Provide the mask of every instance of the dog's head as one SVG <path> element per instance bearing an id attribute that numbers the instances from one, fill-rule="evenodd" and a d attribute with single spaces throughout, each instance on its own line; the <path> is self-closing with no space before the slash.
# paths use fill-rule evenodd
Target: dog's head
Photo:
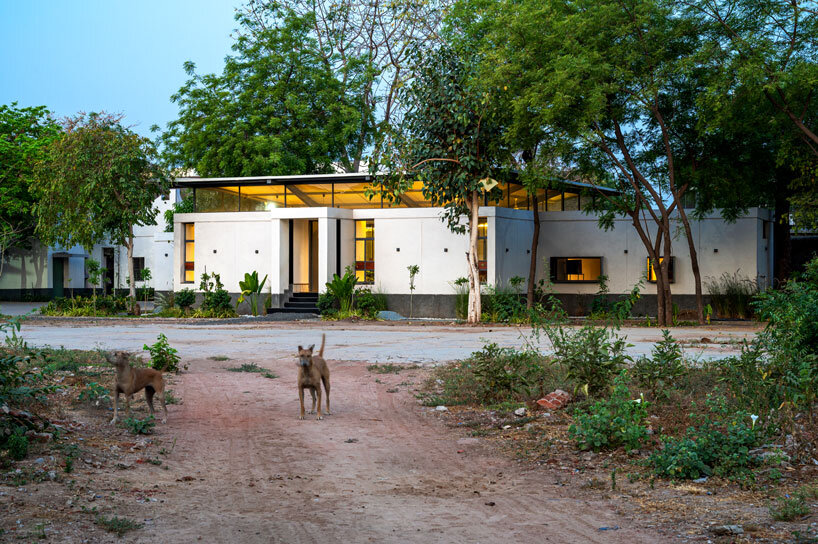
<path id="1" fill-rule="evenodd" d="M 298 345 L 298 360 L 297 365 L 305 368 L 309 367 L 312 363 L 314 344 L 306 348 L 301 347 L 303 346 Z"/>
<path id="2" fill-rule="evenodd" d="M 114 351 L 105 355 L 107 361 L 118 369 L 123 369 L 128 367 L 130 363 L 130 357 L 128 352 L 122 351 Z"/>

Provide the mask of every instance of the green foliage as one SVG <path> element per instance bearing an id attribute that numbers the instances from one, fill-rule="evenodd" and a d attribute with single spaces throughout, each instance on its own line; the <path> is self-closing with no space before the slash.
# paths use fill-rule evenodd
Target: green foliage
<path id="1" fill-rule="evenodd" d="M 371 318 L 375 318 L 379 312 L 387 309 L 386 297 L 380 293 L 373 293 L 371 289 L 367 288 L 362 288 L 355 291 L 354 304 L 355 308 L 361 312 L 365 316 Z"/>
<path id="2" fill-rule="evenodd" d="M 260 374 L 264 377 L 270 379 L 274 379 L 278 377 L 276 374 L 254 363 L 245 363 L 238 367 L 232 367 L 225 369 L 231 372 L 239 372 L 256 373 Z"/>
<path id="3" fill-rule="evenodd" d="M 177 353 L 176 349 L 170 346 L 165 335 L 161 332 L 155 343 L 149 346 L 147 344 L 143 345 L 143 349 L 149 351 L 151 358 L 151 368 L 161 371 L 178 373 L 180 369 L 179 365 L 180 357 Z"/>
<path id="4" fill-rule="evenodd" d="M 759 291 L 757 282 L 741 275 L 739 270 L 732 274 L 724 273 L 719 277 L 704 282 L 705 289 L 710 296 L 712 305 L 719 317 L 724 318 L 735 318 L 748 319 L 753 317 L 753 307 L 752 302 Z"/>
<path id="5" fill-rule="evenodd" d="M 468 316 L 468 297 L 469 285 L 468 278 L 460 277 L 452 283 L 452 285 L 455 291 L 455 310 L 457 318 L 462 320 L 466 320 Z"/>
<path id="6" fill-rule="evenodd" d="M 658 476 L 676 479 L 693 479 L 713 474 L 724 477 L 739 477 L 747 474 L 757 461 L 749 455 L 750 449 L 756 445 L 761 438 L 748 413 L 729 408 L 724 397 L 710 395 L 706 403 L 709 409 L 707 414 L 698 416 L 690 414 L 698 424 L 688 428 L 683 437 L 662 437 L 663 448 L 652 453 L 649 462 Z"/>
<path id="7" fill-rule="evenodd" d="M 38 311 L 43 315 L 50 316 L 64 316 L 68 317 L 85 316 L 114 316 L 119 315 L 127 311 L 128 302 L 126 298 L 113 295 L 105 295 L 97 297 L 83 297 L 65 298 L 59 297 L 51 300 L 45 305 L 40 307 Z"/>
<path id="8" fill-rule="evenodd" d="M 191 306 L 195 303 L 195 292 L 190 289 L 182 289 L 176 293 L 175 298 L 175 303 L 181 310 L 185 311 L 189 310 Z"/>
<path id="9" fill-rule="evenodd" d="M 175 292 L 171 290 L 167 293 L 157 292 L 154 295 L 154 313 L 161 312 L 174 309 L 175 303 Z"/>
<path id="10" fill-rule="evenodd" d="M 93 113 L 79 115 L 64 122 L 64 133 L 48 145 L 42 159 L 38 162 L 31 188 L 36 198 L 37 234 L 44 243 L 51 245 L 58 244 L 68 248 L 78 244 L 87 249 L 107 238 L 116 244 L 125 245 L 132 243 L 134 225 L 154 225 L 157 211 L 153 206 L 153 201 L 168 189 L 169 179 L 165 171 L 157 164 L 157 154 L 152 142 L 120 125 L 121 116 Z M 134 281 L 130 283 L 130 296 L 133 301 L 136 297 Z M 129 262 L 129 277 L 133 276 L 133 263 Z"/>
<path id="11" fill-rule="evenodd" d="M 554 359 L 566 368 L 570 380 L 576 384 L 575 391 L 581 390 L 588 396 L 595 396 L 607 390 L 621 369 L 631 358 L 624 353 L 628 345 L 625 340 L 610 329 L 586 326 L 576 330 L 560 327 L 550 331 L 549 336 L 555 350 Z"/>
<path id="12" fill-rule="evenodd" d="M 610 398 L 598 401 L 585 411 L 579 411 L 574 413 L 574 423 L 568 428 L 569 435 L 577 444 L 580 449 L 597 451 L 616 448 L 622 446 L 628 451 L 641 447 L 648 437 L 647 429 L 643 423 L 647 415 L 647 403 L 640 399 L 632 400 L 627 385 L 627 373 L 623 371 L 614 381 L 613 389 Z"/>
<path id="13" fill-rule="evenodd" d="M 413 317 L 413 293 L 415 289 L 415 278 L 419 272 L 420 269 L 418 265 L 408 265 L 407 269 L 409 273 L 410 285 L 409 283 L 410 295 L 410 318 Z"/>
<path id="14" fill-rule="evenodd" d="M 127 418 L 123 420 L 123 423 L 130 432 L 135 435 L 143 434 L 144 435 L 151 434 L 156 424 L 154 417 L 151 415 L 144 419 L 132 418 Z"/>
<path id="15" fill-rule="evenodd" d="M 102 527 L 107 531 L 115 534 L 120 538 L 130 531 L 140 529 L 145 525 L 127 518 L 116 516 L 107 517 L 100 515 L 95 520 L 96 524 Z"/>
<path id="16" fill-rule="evenodd" d="M 174 218 L 176 213 L 195 213 L 195 200 L 192 194 L 191 195 L 186 196 L 180 201 L 174 203 L 172 207 L 164 212 L 164 218 L 166 223 L 165 232 L 174 232 Z"/>
<path id="17" fill-rule="evenodd" d="M 335 298 L 338 302 L 340 312 L 347 313 L 352 309 L 354 290 L 357 280 L 354 271 L 348 266 L 343 277 L 334 273 L 332 281 L 326 283 L 326 292 Z"/>
<path id="18" fill-rule="evenodd" d="M 332 69 L 340 59 L 322 49 L 338 37 L 334 30 L 319 43 L 312 32 L 315 24 L 315 13 L 296 13 L 288 3 L 269 3 L 248 15 L 239 10 L 237 38 L 231 56 L 227 56 L 222 74 L 196 74 L 193 62 L 184 63 L 189 80 L 170 99 L 179 106 L 179 117 L 170 123 L 161 138 L 165 149 L 165 159 L 173 166 L 195 169 L 201 176 L 241 176 L 327 173 L 342 156 L 349 142 L 359 140 L 361 128 L 370 126 L 372 110 L 364 110 L 358 86 L 369 80 L 365 51 L 354 47 L 344 53 L 355 58 L 345 74 L 335 74 Z M 265 25 L 261 23 L 262 12 L 269 19 Z"/>
<path id="19" fill-rule="evenodd" d="M 19 108 L 15 101 L 9 105 L 0 105 L 0 258 L 4 257 L 5 251 L 12 247 L 28 245 L 36 224 L 33 212 L 36 199 L 29 188 L 37 161 L 41 159 L 45 149 L 55 138 L 59 137 L 60 129 L 45 106 Z"/>
<path id="20" fill-rule="evenodd" d="M 652 347 L 652 357 L 639 357 L 634 364 L 632 373 L 640 387 L 646 388 L 650 394 L 652 399 L 667 396 L 668 391 L 673 387 L 675 381 L 686 374 L 687 369 L 684 363 L 682 348 L 665 328 L 662 332 L 663 339 Z"/>
<path id="21" fill-rule="evenodd" d="M 241 293 L 236 306 L 245 300 L 244 296 L 249 296 L 252 315 L 257 317 L 258 313 L 258 298 L 267 279 L 267 275 L 259 282 L 258 271 L 254 271 L 251 273 L 245 273 L 244 280 L 239 282 L 239 286 Z"/>
<path id="22" fill-rule="evenodd" d="M 483 299 L 483 319 L 491 322 L 518 323 L 526 321 L 529 317 L 524 294 L 522 292 L 522 285 L 524 278 L 515 276 L 510 279 L 508 287 L 492 286 L 487 286 Z"/>
<path id="23" fill-rule="evenodd" d="M 214 272 L 213 274 L 202 273 L 199 289 L 203 292 L 203 300 L 200 308 L 201 312 L 197 312 L 193 317 L 232 317 L 236 316 L 229 292 L 224 287 L 220 279 L 220 275 Z"/>
<path id="24" fill-rule="evenodd" d="M 18 426 L 12 431 L 10 435 L 6 435 L 0 436 L 0 447 L 7 450 L 11 458 L 18 461 L 23 459 L 27 456 L 28 452 L 29 443 L 28 439 L 25 435 L 26 427 Z"/>
<path id="25" fill-rule="evenodd" d="M 97 382 L 89 382 L 83 387 L 78 396 L 78 401 L 83 402 L 92 403 L 98 405 L 101 400 L 110 398 L 109 393 L 107 388 Z"/>
<path id="26" fill-rule="evenodd" d="M 324 316 L 332 315 L 337 313 L 339 306 L 337 298 L 334 295 L 327 291 L 319 294 L 316 305 L 321 315 Z"/>
<path id="27" fill-rule="evenodd" d="M 96 289 L 102 276 L 106 270 L 102 268 L 99 262 L 93 259 L 86 259 L 85 263 L 88 282 L 92 285 L 93 289 L 94 297 L 96 297 Z"/>
<path id="28" fill-rule="evenodd" d="M 768 509 L 772 518 L 777 521 L 792 521 L 807 515 L 811 512 L 809 505 L 805 502 L 805 497 L 798 493 L 792 496 L 778 497 L 774 503 L 769 505 Z"/>

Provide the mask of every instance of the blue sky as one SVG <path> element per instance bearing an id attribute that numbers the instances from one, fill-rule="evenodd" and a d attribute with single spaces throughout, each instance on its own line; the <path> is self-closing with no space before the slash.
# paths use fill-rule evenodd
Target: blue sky
<path id="1" fill-rule="evenodd" d="M 235 26 L 234 9 L 242 2 L 234 0 L 0 0 L 0 105 L 16 101 L 22 106 L 47 105 L 58 118 L 81 111 L 105 111 L 125 113 L 125 123 L 141 134 L 151 136 L 149 129 L 154 123 L 162 127 L 176 116 L 177 108 L 168 99 L 186 80 L 182 65 L 187 59 L 196 62 L 198 72 L 220 72 L 232 42 L 230 35 Z"/>

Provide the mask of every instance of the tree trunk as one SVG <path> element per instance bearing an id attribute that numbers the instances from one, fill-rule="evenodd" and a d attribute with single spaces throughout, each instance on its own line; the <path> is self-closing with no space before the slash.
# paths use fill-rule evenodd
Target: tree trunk
<path id="1" fill-rule="evenodd" d="M 697 319 L 699 324 L 705 324 L 703 299 L 701 278 L 696 247 L 689 221 L 681 201 L 677 206 L 685 230 L 694 278 L 696 302 L 697 308 Z"/>
<path id="2" fill-rule="evenodd" d="M 136 303 L 136 296 L 134 272 L 133 253 L 133 246 L 134 242 L 133 237 L 133 227 L 130 227 L 128 239 L 126 245 L 127 251 L 129 286 L 129 296 L 131 300 L 132 311 Z"/>
<path id="3" fill-rule="evenodd" d="M 773 287 L 781 287 L 789 279 L 791 271 L 791 236 L 789 219 L 790 207 L 789 200 L 783 194 L 777 194 L 775 198 L 775 203 L 773 233 L 774 277 Z"/>
<path id="4" fill-rule="evenodd" d="M 466 254 L 469 267 L 469 288 L 468 311 L 468 323 L 479 323 L 481 319 L 481 303 L 477 248 L 478 234 L 478 212 L 479 202 L 478 193 L 475 189 L 467 206 L 469 213 L 469 252 Z"/>
<path id="5" fill-rule="evenodd" d="M 527 308 L 532 308 L 534 303 L 534 296 L 536 281 L 537 254 L 540 232 L 540 223 L 538 209 L 538 198 L 535 190 L 531 196 L 532 202 L 534 227 L 532 240 L 530 264 L 527 292 Z"/>
<path id="6" fill-rule="evenodd" d="M 669 217 L 665 216 L 663 220 L 664 227 L 663 232 L 664 241 L 663 256 L 663 260 L 661 264 L 660 269 L 663 281 L 665 312 L 665 324 L 668 326 L 673 324 L 673 307 L 671 290 L 668 271 L 671 254 L 671 241 Z"/>

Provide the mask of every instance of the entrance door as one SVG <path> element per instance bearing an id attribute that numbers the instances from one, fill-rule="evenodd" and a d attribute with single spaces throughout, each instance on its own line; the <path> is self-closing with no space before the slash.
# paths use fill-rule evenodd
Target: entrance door
<path id="1" fill-rule="evenodd" d="M 309 220 L 309 291 L 315 293 L 319 292 L 318 283 L 318 220 Z"/>
<path id="2" fill-rule="evenodd" d="M 110 294 L 114 284 L 114 248 L 103 248 L 103 266 L 105 270 L 103 281 L 103 289 L 105 294 Z"/>
<path id="3" fill-rule="evenodd" d="M 52 257 L 52 274 L 53 284 L 52 293 L 55 298 L 64 296 L 64 267 L 65 259 L 57 257 Z"/>

